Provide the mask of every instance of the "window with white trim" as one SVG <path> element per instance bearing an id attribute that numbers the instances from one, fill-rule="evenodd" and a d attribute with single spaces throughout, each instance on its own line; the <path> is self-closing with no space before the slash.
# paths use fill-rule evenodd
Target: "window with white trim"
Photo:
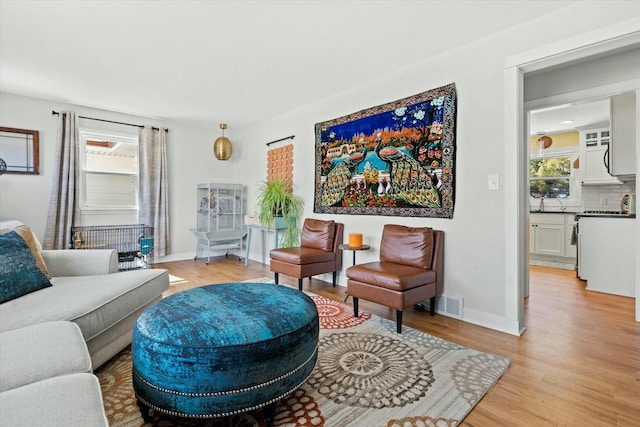
<path id="1" fill-rule="evenodd" d="M 530 155 L 530 196 L 534 199 L 558 199 L 576 202 L 579 198 L 579 186 L 575 174 L 574 162 L 578 159 L 578 150 L 576 146 L 576 149 L 546 150 L 543 153 L 531 151 Z"/>
<path id="2" fill-rule="evenodd" d="M 81 184 L 80 188 L 82 209 L 89 210 L 134 210 L 138 208 L 138 135 L 132 135 L 116 134 L 80 129 L 81 151 Z"/>

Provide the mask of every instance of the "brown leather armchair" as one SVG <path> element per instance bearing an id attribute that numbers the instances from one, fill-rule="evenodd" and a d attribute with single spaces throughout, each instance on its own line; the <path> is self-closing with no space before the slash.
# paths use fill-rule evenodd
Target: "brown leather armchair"
<path id="1" fill-rule="evenodd" d="M 298 278 L 298 286 L 301 291 L 303 278 L 319 274 L 333 272 L 333 286 L 336 286 L 337 272 L 342 269 L 342 250 L 338 247 L 342 244 L 344 225 L 340 223 L 336 223 L 332 220 L 307 219 L 304 222 L 301 234 L 301 247 L 279 248 L 270 251 L 270 269 L 275 275 L 275 284 L 279 283 L 279 273 Z"/>
<path id="2" fill-rule="evenodd" d="M 380 261 L 361 264 L 350 267 L 346 270 L 348 294 L 353 297 L 354 315 L 358 318 L 358 299 L 360 298 L 396 309 L 396 331 L 401 334 L 403 310 L 423 300 L 430 299 L 430 315 L 435 315 L 436 297 L 442 292 L 443 280 L 444 232 L 426 227 L 415 228 L 398 225 L 388 224 L 384 226 L 380 248 Z"/>

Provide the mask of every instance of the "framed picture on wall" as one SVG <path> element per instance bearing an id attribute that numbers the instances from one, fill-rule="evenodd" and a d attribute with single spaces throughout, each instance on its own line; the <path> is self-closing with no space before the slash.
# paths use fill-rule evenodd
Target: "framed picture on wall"
<path id="1" fill-rule="evenodd" d="M 39 131 L 35 130 L 29 130 L 6 127 L 0 127 L 0 165 L 3 173 L 24 174 L 39 174 Z"/>

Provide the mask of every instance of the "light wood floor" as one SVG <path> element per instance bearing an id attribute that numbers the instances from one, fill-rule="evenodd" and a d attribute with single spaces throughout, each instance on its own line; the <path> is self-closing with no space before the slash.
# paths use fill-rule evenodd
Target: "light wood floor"
<path id="1" fill-rule="evenodd" d="M 519 338 L 439 315 L 433 316 L 410 309 L 405 311 L 404 324 L 461 345 L 511 358 L 511 368 L 464 420 L 464 426 L 540 426 L 553 425 L 640 426 L 640 324 L 634 321 L 634 299 L 585 291 L 583 282 L 575 278 L 575 272 L 542 267 L 531 266 L 531 294 L 525 303 L 527 331 Z M 156 264 L 156 268 L 166 268 L 172 274 L 185 279 L 188 283 L 172 285 L 170 293 L 206 284 L 240 281 L 272 276 L 267 267 L 258 262 L 250 262 L 247 267 L 234 256 L 214 258 L 208 267 L 202 260 Z M 345 287 L 332 288 L 331 284 L 316 279 L 304 280 L 305 289 L 336 300 L 344 300 Z M 360 309 L 393 319 L 393 310 L 361 300 Z M 281 275 L 281 282 L 297 287 L 297 280 Z"/>

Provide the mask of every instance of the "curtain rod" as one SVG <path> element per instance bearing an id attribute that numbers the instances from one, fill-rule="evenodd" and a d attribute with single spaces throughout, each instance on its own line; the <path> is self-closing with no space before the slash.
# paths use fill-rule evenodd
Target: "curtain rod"
<path id="1" fill-rule="evenodd" d="M 276 140 L 266 143 L 266 146 L 269 146 L 275 143 L 283 141 L 289 139 L 294 139 L 295 137 L 295 135 L 291 135 L 291 136 L 286 137 Z"/>
<path id="2" fill-rule="evenodd" d="M 78 118 L 86 119 L 91 120 L 110 123 L 123 125 L 137 127 L 142 128 L 146 127 L 144 125 L 140 125 L 122 122 L 108 120 L 83 116 L 78 116 Z M 61 113 L 52 110 L 52 115 L 58 115 Z M 160 129 L 156 127 L 152 127 L 153 130 L 160 130 Z M 168 132 L 168 129 L 165 129 L 166 132 Z"/>

